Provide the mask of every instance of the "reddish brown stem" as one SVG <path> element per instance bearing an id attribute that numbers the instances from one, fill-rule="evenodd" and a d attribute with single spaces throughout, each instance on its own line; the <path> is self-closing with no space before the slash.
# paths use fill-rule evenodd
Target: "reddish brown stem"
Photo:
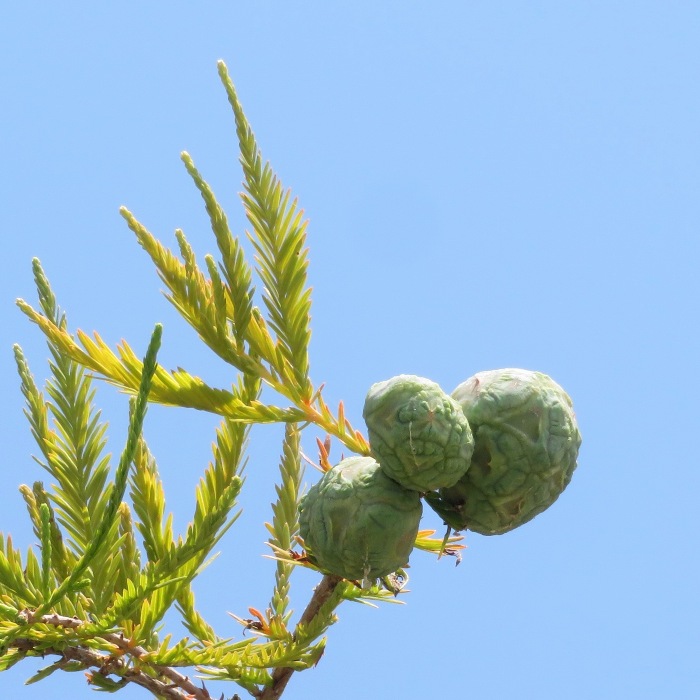
<path id="1" fill-rule="evenodd" d="M 97 673 L 114 674 L 122 679 L 124 683 L 134 683 L 148 689 L 153 695 L 174 700 L 212 700 L 206 688 L 194 684 L 188 677 L 169 667 L 152 664 L 147 665 L 160 677 L 155 677 L 139 669 L 129 667 L 119 655 L 106 653 L 83 647 L 70 645 L 60 649 L 49 647 L 39 649 L 42 655 L 57 655 L 62 657 L 64 661 L 79 661 L 86 669 L 95 668 Z M 70 629 L 77 629 L 86 623 L 79 619 L 56 614 L 36 615 L 31 611 L 26 610 L 19 614 L 27 622 L 32 624 L 37 623 Z M 149 651 L 133 643 L 121 634 L 106 633 L 99 636 L 118 649 L 122 655 L 145 661 Z M 34 639 L 19 638 L 12 641 L 10 646 L 30 655 L 38 644 Z"/>
<path id="2" fill-rule="evenodd" d="M 343 579 L 334 575 L 326 574 L 315 589 L 312 597 L 300 618 L 298 625 L 305 625 L 312 621 L 322 607 L 331 597 Z M 262 700 L 278 700 L 284 691 L 289 680 L 294 672 L 292 668 L 276 668 L 272 675 L 272 684 L 264 689 L 258 697 Z"/>

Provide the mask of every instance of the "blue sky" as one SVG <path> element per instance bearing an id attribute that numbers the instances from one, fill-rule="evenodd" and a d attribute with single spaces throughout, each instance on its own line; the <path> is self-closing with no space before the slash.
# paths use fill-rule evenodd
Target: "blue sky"
<path id="1" fill-rule="evenodd" d="M 46 375 L 46 350 L 40 335 L 13 306 L 18 295 L 34 302 L 30 258 L 40 257 L 73 329 L 98 330 L 112 345 L 124 337 L 142 353 L 155 321 L 165 324 L 162 364 L 184 367 L 221 386 L 231 379 L 227 369 L 210 357 L 160 294 L 160 282 L 116 211 L 124 203 L 161 239 L 174 246 L 173 229 L 181 226 L 200 255 L 215 248 L 198 196 L 178 159 L 186 148 L 223 202 L 237 231 L 245 228 L 231 114 L 216 73 L 216 59 L 225 59 L 262 150 L 308 214 L 313 304 L 312 376 L 359 426 L 364 395 L 372 383 L 404 372 L 429 377 L 449 391 L 478 370 L 512 366 L 544 371 L 572 395 L 584 438 L 577 472 L 568 490 L 550 510 L 519 530 L 500 537 L 470 536 L 461 567 L 415 553 L 406 605 L 375 609 L 345 605 L 318 668 L 292 678 L 286 699 L 453 695 L 477 698 L 694 698 L 700 696 L 697 503 L 700 475 L 694 443 L 697 434 L 700 175 L 700 5 L 694 2 L 468 2 L 230 3 L 16 3 L 0 10 L 3 273 L 0 277 L 0 363 L 3 484 L 0 529 L 27 546 L 33 539 L 16 486 L 42 478 L 22 409 L 11 347 L 21 343 L 38 378 Z M 203 609 L 223 634 L 240 634 L 227 614 L 265 605 L 272 575 L 263 544 L 277 465 L 279 426 L 253 431 L 242 519 L 221 544 L 222 553 L 195 589 Z M 180 529 L 186 526 L 194 486 L 209 455 L 214 417 L 154 407 L 146 425 Z M 22 681 L 45 663 L 25 663 L 0 676 L 0 694 L 20 699 L 89 695 L 79 673 L 25 688 Z M 98 393 L 117 454 L 124 440 L 126 400 L 105 386 Z M 316 578 L 300 573 L 294 603 L 301 609 Z M 144 691 L 128 688 L 121 697 L 147 697 Z M 440 522 L 427 512 L 423 525 L 437 527 Z"/>

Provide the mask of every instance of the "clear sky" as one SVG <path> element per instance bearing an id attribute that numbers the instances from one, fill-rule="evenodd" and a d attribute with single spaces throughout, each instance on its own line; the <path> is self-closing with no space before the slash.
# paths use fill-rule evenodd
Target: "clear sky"
<path id="1" fill-rule="evenodd" d="M 309 215 L 310 276 L 314 291 L 311 373 L 331 404 L 343 399 L 351 421 L 361 426 L 362 401 L 370 384 L 403 372 L 430 377 L 449 391 L 478 370 L 521 366 L 550 374 L 571 393 L 585 441 L 571 486 L 549 511 L 513 533 L 498 537 L 471 535 L 460 567 L 416 552 L 405 606 L 342 606 L 320 666 L 293 678 L 285 698 L 362 698 L 687 699 L 700 697 L 700 640 L 697 437 L 700 178 L 700 3 L 690 1 L 368 2 L 227 2 L 4 3 L 0 11 L 2 266 L 0 283 L 1 527 L 25 546 L 33 540 L 17 485 L 43 478 L 24 417 L 11 344 L 21 342 L 39 379 L 47 375 L 42 335 L 13 307 L 16 296 L 34 301 L 30 261 L 39 256 L 74 329 L 97 330 L 112 344 L 125 337 L 141 353 L 155 321 L 165 323 L 162 360 L 224 386 L 232 377 L 210 357 L 160 294 L 161 284 L 116 211 L 124 203 L 160 238 L 174 246 L 173 229 L 181 226 L 200 255 L 216 248 L 199 199 L 178 159 L 186 148 L 224 203 L 237 230 L 245 228 L 231 114 L 216 73 L 216 59 L 225 59 L 264 154 Z M 245 615 L 248 605 L 266 605 L 273 565 L 262 557 L 281 429 L 275 426 L 253 431 L 242 518 L 221 543 L 221 555 L 196 586 L 198 600 L 221 634 L 241 634 L 226 611 Z M 178 528 L 185 528 L 195 483 L 208 458 L 215 417 L 155 408 L 147 418 L 146 434 L 159 461 Z M 0 697 L 89 697 L 81 673 L 26 687 L 21 684 L 42 661 L 0 674 Z M 118 453 L 124 441 L 126 401 L 107 386 L 97 395 L 110 424 L 111 450 Z M 294 600 L 302 608 L 317 577 L 301 572 Z M 146 698 L 145 690 L 127 689 L 122 698 Z M 439 526 L 438 518 L 427 512 L 423 526 Z"/>

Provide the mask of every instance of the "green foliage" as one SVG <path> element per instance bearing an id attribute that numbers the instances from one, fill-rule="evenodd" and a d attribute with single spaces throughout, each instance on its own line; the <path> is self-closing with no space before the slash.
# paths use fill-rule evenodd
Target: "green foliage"
<path id="1" fill-rule="evenodd" d="M 166 287 L 166 296 L 209 349 L 231 366 L 233 381 L 228 388 L 213 387 L 183 369 L 168 371 L 156 362 L 162 329 L 157 325 L 143 359 L 125 342 L 112 350 L 96 333 L 70 332 L 39 261 L 33 263 L 39 308 L 18 299 L 18 306 L 44 332 L 50 352 L 49 379 L 40 389 L 19 346 L 14 348 L 26 416 L 38 450 L 36 460 L 46 474 L 47 488 L 42 481 L 20 487 L 39 548 L 19 552 L 9 535 L 0 535 L 0 671 L 30 656 L 58 657 L 27 682 L 39 682 L 58 670 L 87 672 L 89 682 L 97 689 L 113 692 L 133 682 L 160 698 L 210 698 L 205 687 L 177 669 L 194 667 L 206 678 L 233 681 L 257 698 L 279 698 L 293 672 L 313 667 L 324 652 L 326 631 L 336 620 L 336 608 L 345 600 L 360 602 L 394 601 L 407 579 L 402 571 L 361 586 L 332 574 L 323 575 L 309 603 L 296 621 L 289 601 L 295 567 L 316 568 L 301 546 L 298 517 L 303 466 L 300 443 L 302 429 L 313 425 L 330 436 L 321 445 L 320 464 L 327 465 L 327 445 L 332 435 L 355 454 L 369 455 L 369 443 L 345 418 L 342 402 L 334 413 L 309 377 L 310 297 L 306 274 L 308 263 L 303 212 L 263 159 L 226 69 L 220 62 L 219 73 L 233 111 L 244 178 L 242 202 L 251 228 L 247 235 L 254 251 L 253 265 L 246 258 L 241 236 L 234 235 L 213 191 L 185 152 L 181 158 L 204 202 L 218 250 L 218 258 L 208 254 L 202 267 L 182 231 L 175 232 L 179 252 L 170 251 L 125 207 L 120 211 Z M 268 542 L 276 568 L 268 607 L 264 613 L 250 607 L 251 619 L 237 618 L 242 626 L 240 640 L 223 639 L 198 611 L 191 584 L 236 518 L 249 426 L 256 423 L 284 423 L 284 432 Z M 196 486 L 190 522 L 183 535 L 175 534 L 157 464 L 142 432 L 148 402 L 207 411 L 220 416 L 210 460 Z M 126 444 L 115 465 L 107 452 L 106 425 L 94 404 L 96 376 L 132 395 Z M 438 554 L 458 554 L 458 537 L 441 542 L 427 531 L 419 532 L 414 546 Z M 163 619 L 171 610 L 179 614 L 188 635 L 176 640 L 162 635 Z M 275 404 L 261 401 L 264 384 L 277 394 Z M 262 284 L 258 295 L 252 281 Z"/>

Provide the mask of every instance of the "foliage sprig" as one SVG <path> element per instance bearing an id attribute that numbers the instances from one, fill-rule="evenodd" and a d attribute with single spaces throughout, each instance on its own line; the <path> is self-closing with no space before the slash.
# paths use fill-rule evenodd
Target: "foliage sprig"
<path id="1" fill-rule="evenodd" d="M 113 692 L 133 682 L 161 698 L 211 699 L 206 686 L 177 669 L 196 669 L 206 679 L 233 681 L 253 696 L 266 700 L 280 697 L 293 673 L 314 666 L 324 652 L 326 631 L 336 620 L 336 608 L 343 602 L 394 602 L 406 583 L 405 571 L 375 583 L 348 581 L 325 572 L 298 620 L 290 606 L 290 586 L 297 565 L 319 570 L 305 554 L 299 536 L 298 508 L 302 492 L 301 431 L 312 425 L 357 454 L 369 455 L 369 442 L 348 420 L 342 403 L 332 411 L 311 378 L 309 357 L 311 292 L 307 278 L 306 220 L 300 207 L 263 158 L 224 64 L 219 62 L 219 74 L 233 112 L 244 185 L 241 198 L 250 228 L 246 236 L 253 250 L 253 264 L 246 259 L 244 239 L 231 231 L 225 211 L 187 152 L 181 159 L 203 200 L 218 250 L 200 265 L 183 231 L 176 231 L 177 253 L 167 248 L 125 207 L 120 213 L 153 264 L 166 289 L 166 296 L 207 347 L 231 367 L 233 379 L 229 388 L 213 387 L 184 369 L 166 370 L 155 361 L 163 330 L 157 324 L 143 359 L 126 341 L 112 349 L 97 333 L 71 332 L 38 259 L 32 262 L 39 308 L 18 299 L 18 307 L 41 329 L 48 343 L 50 379 L 39 389 L 20 346 L 15 346 L 15 356 L 29 424 L 49 486 L 40 481 L 20 487 L 39 548 L 16 550 L 11 537 L 0 534 L 0 671 L 32 655 L 58 658 L 28 681 L 37 682 L 58 671 L 84 671 L 94 688 Z M 239 516 L 237 508 L 250 425 L 282 422 L 284 431 L 271 519 L 267 526 L 275 571 L 268 607 L 263 613 L 250 606 L 251 618 L 235 617 L 243 627 L 241 639 L 222 638 L 198 611 L 191 583 L 208 563 L 217 544 Z M 196 487 L 190 522 L 184 534 L 176 535 L 156 460 L 142 434 L 148 402 L 206 411 L 221 416 L 209 461 Z M 94 404 L 96 376 L 131 395 L 126 443 L 115 466 L 107 452 L 106 426 Z M 458 554 L 460 537 L 433 538 L 433 531 L 421 531 L 415 546 L 436 554 Z M 174 641 L 171 634 L 163 635 L 164 617 L 172 610 L 178 612 L 188 635 Z M 319 443 L 321 469 L 328 469 L 329 436 Z M 265 384 L 276 393 L 275 404 L 261 400 Z"/>

